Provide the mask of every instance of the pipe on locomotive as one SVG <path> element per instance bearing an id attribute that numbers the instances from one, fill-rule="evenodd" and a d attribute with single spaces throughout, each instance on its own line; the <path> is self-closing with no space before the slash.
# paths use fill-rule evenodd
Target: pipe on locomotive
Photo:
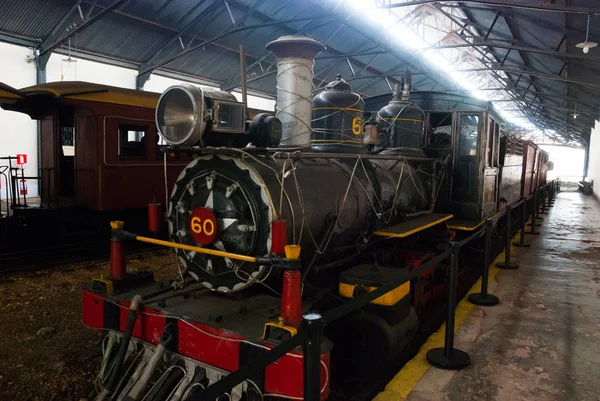
<path id="1" fill-rule="evenodd" d="M 310 147 L 312 135 L 311 119 L 312 107 L 312 91 L 314 58 L 327 47 L 310 37 L 292 36 L 283 36 L 267 44 L 266 49 L 274 53 L 277 59 L 277 117 L 281 120 L 283 131 L 280 145 L 288 147 Z"/>

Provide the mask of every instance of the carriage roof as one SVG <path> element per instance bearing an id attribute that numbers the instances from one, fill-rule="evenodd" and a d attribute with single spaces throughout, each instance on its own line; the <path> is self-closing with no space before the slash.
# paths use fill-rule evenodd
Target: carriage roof
<path id="1" fill-rule="evenodd" d="M 36 85 L 20 89 L 16 89 L 0 82 L 0 101 L 3 103 L 14 103 L 20 100 L 30 99 L 34 97 L 42 97 L 51 96 L 56 99 L 65 101 L 72 100 L 82 100 L 92 102 L 142 107 L 155 109 L 160 95 L 161 94 L 153 92 L 142 91 L 80 81 L 61 81 Z"/>

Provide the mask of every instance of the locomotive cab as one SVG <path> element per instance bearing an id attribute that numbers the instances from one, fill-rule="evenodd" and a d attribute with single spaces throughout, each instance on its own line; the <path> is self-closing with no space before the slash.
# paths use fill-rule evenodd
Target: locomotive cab
<path id="1" fill-rule="evenodd" d="M 452 211 L 454 218 L 477 221 L 493 215 L 497 210 L 498 193 L 500 124 L 501 120 L 494 112 L 489 102 L 476 100 L 469 97 L 447 93 L 414 91 L 410 93 L 411 101 L 425 112 L 425 154 L 432 157 L 447 157 L 450 161 L 449 184 L 440 186 L 440 191 L 435 209 L 443 212 Z M 384 97 L 368 98 L 366 110 L 377 110 L 384 106 Z"/>

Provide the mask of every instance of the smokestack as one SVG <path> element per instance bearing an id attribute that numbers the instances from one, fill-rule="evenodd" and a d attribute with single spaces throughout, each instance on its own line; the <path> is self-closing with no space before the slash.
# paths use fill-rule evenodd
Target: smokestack
<path id="1" fill-rule="evenodd" d="M 315 56 L 325 50 L 325 46 L 319 42 L 309 37 L 290 35 L 292 36 L 283 36 L 267 44 L 266 48 L 275 54 L 277 61 L 278 72 L 277 77 L 277 117 L 281 120 L 283 132 L 280 146 L 295 147 L 310 147 L 312 134 L 311 127 L 313 70 Z"/>

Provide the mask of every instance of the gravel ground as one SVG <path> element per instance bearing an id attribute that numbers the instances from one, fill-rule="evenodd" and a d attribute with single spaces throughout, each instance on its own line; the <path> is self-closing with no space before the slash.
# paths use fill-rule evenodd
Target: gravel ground
<path id="1" fill-rule="evenodd" d="M 0 278 L 0 401 L 22 401 L 79 400 L 85 397 L 93 387 L 93 379 L 99 366 L 100 358 L 91 358 L 92 350 L 99 341 L 101 332 L 83 327 L 81 320 L 81 287 L 108 269 L 107 263 L 87 263 L 82 265 L 74 265 L 29 273 L 16 274 Z M 177 268 L 172 253 L 162 253 L 151 256 L 136 257 L 128 261 L 128 267 L 131 271 L 152 266 L 157 280 L 168 280 L 176 277 Z"/>

